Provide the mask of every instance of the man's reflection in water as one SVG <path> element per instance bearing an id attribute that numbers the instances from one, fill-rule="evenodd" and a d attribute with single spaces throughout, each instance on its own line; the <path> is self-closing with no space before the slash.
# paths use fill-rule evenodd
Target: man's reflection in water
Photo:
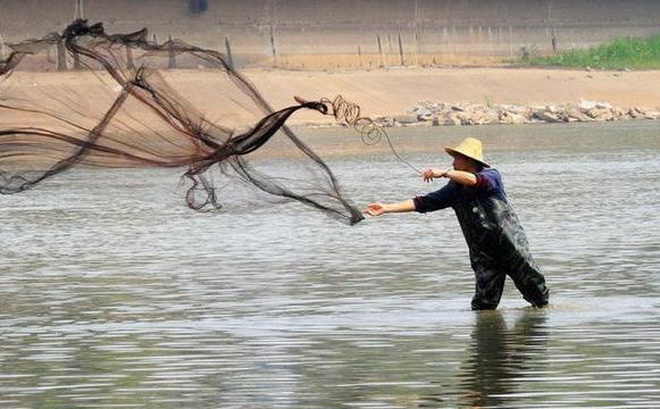
<path id="1" fill-rule="evenodd" d="M 516 392 L 520 383 L 524 381 L 524 371 L 532 368 L 537 369 L 539 358 L 543 356 L 546 348 L 547 334 L 545 325 L 546 311 L 531 309 L 525 309 L 512 328 L 508 329 L 501 311 L 484 311 L 475 313 L 476 322 L 472 335 L 469 358 L 465 363 L 460 386 L 464 393 L 460 399 L 461 407 L 471 407 L 475 408 L 504 406 L 513 399 L 510 395 Z"/>
<path id="2" fill-rule="evenodd" d="M 539 358 L 545 355 L 546 345 L 548 337 L 545 324 L 547 311 L 529 308 L 522 310 L 514 325 L 509 330 L 502 314 L 499 310 L 475 311 L 475 324 L 471 337 L 467 360 L 463 362 L 459 377 L 457 408 L 479 408 L 508 407 L 516 398 L 510 396 L 520 391 L 519 385 L 524 381 L 525 371 L 531 369 L 538 370 Z M 421 400 L 418 407 L 423 408 L 443 407 L 452 398 L 442 394 L 428 396 Z"/>

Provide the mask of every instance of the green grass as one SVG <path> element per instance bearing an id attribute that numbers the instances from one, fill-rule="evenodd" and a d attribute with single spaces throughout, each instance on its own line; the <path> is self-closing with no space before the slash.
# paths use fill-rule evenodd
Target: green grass
<path id="1" fill-rule="evenodd" d="M 529 63 L 538 66 L 554 66 L 609 69 L 613 70 L 632 69 L 660 69 L 660 35 L 655 35 L 647 39 L 633 38 L 620 38 L 594 48 L 586 50 L 574 50 L 553 56 L 535 57 L 530 58 Z"/>

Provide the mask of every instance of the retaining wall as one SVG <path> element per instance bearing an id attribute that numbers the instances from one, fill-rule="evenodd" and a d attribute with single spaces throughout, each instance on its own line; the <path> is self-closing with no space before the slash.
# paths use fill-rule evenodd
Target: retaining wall
<path id="1" fill-rule="evenodd" d="M 350 67 L 355 68 L 400 65 L 489 63 L 507 60 L 515 61 L 531 54 L 546 54 L 574 48 L 587 48 L 616 37 L 653 35 L 660 32 L 660 2 L 652 0 L 508 0 L 504 1 L 472 0 L 441 1 L 425 0 L 339 0 L 329 1 L 307 0 L 245 0 L 238 2 L 211 0 L 76 0 L 64 1 L 28 0 L 22 1 L 0 0 L 0 37 L 7 43 L 41 37 L 52 31 L 60 31 L 77 16 L 82 16 L 93 22 L 102 21 L 109 33 L 134 31 L 147 26 L 156 41 L 164 41 L 170 36 L 201 46 L 226 52 L 228 43 L 238 66 L 274 66 L 304 68 Z M 5 56 L 9 48 L 0 46 Z"/>

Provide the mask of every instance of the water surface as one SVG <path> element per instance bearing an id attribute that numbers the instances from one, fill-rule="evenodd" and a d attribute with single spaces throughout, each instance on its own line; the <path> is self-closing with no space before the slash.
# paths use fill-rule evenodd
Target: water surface
<path id="1" fill-rule="evenodd" d="M 0 408 L 336 408 L 557 407 L 654 408 L 660 400 L 660 276 L 660 125 L 651 121 L 632 123 L 550 126 L 392 129 L 391 136 L 403 155 L 417 167 L 450 164 L 440 147 L 455 144 L 470 133 L 485 140 L 488 160 L 503 172 L 509 196 L 525 227 L 534 254 L 544 270 L 552 292 L 550 309 L 530 309 L 509 282 L 499 311 L 476 313 L 468 309 L 474 286 L 465 244 L 451 210 L 425 215 L 390 215 L 349 227 L 298 204 L 236 206 L 224 213 L 198 213 L 185 208 L 178 170 L 76 170 L 21 195 L 0 196 Z M 398 201 L 442 186 L 442 181 L 428 186 L 382 147 L 361 147 L 349 131 L 317 130 L 300 134 L 326 156 L 348 195 L 360 206 L 375 200 Z"/>

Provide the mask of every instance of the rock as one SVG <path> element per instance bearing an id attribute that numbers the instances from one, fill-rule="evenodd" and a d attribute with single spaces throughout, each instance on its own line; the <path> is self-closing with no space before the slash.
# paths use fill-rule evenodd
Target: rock
<path id="1" fill-rule="evenodd" d="M 425 106 L 418 106 L 420 107 L 416 107 L 413 111 L 416 115 L 418 121 L 428 121 L 432 119 L 433 115 L 433 114 L 432 110 Z"/>
<path id="2" fill-rule="evenodd" d="M 634 107 L 629 110 L 628 113 L 632 118 L 641 119 L 656 119 L 660 117 L 660 113 L 656 112 L 650 111 L 646 108 L 642 107 Z"/>
<path id="3" fill-rule="evenodd" d="M 614 115 L 612 113 L 611 109 L 594 108 L 587 111 L 586 114 L 597 121 L 611 121 L 614 119 Z"/>
<path id="4" fill-rule="evenodd" d="M 537 106 L 533 107 L 513 105 L 493 105 L 436 103 L 425 101 L 418 104 L 413 110 L 414 115 L 402 115 L 386 119 L 381 118 L 378 123 L 384 126 L 410 126 L 430 124 L 434 126 L 445 125 L 453 126 L 505 124 L 582 122 L 626 120 L 633 119 L 660 119 L 660 112 L 651 111 L 641 107 L 622 109 L 605 102 L 582 100 L 578 105 L 552 106 Z"/>
<path id="5" fill-rule="evenodd" d="M 586 110 L 590 110 L 595 108 L 598 109 L 611 109 L 612 105 L 608 103 L 604 102 L 592 101 L 587 100 L 583 100 L 579 103 L 578 107 L 581 109 Z"/>
<path id="6" fill-rule="evenodd" d="M 613 107 L 610 111 L 612 112 L 612 114 L 616 120 L 626 120 L 631 118 L 627 116 L 626 111 L 622 109 L 617 107 Z"/>
<path id="7" fill-rule="evenodd" d="M 522 124 L 527 122 L 528 120 L 526 116 L 513 112 L 506 110 L 500 113 L 499 118 L 499 122 L 503 124 Z"/>
<path id="8" fill-rule="evenodd" d="M 561 116 L 557 114 L 550 111 L 540 110 L 535 110 L 532 115 L 532 118 L 545 122 L 551 123 L 566 122 Z"/>
<path id="9" fill-rule="evenodd" d="M 484 125 L 499 124 L 499 115 L 494 112 L 478 112 L 472 114 L 471 117 L 472 123 L 476 125 Z"/>
<path id="10" fill-rule="evenodd" d="M 659 119 L 660 117 L 660 112 L 654 111 L 647 111 L 645 117 L 647 119 L 653 119 L 651 120 Z"/>
<path id="11" fill-rule="evenodd" d="M 417 116 L 413 115 L 398 115 L 394 117 L 393 118 L 394 122 L 397 123 L 404 125 L 411 124 L 418 122 L 418 120 Z"/>
<path id="12" fill-rule="evenodd" d="M 374 122 L 378 125 L 384 127 L 393 127 L 394 125 L 394 119 L 391 117 L 378 117 L 374 119 Z"/>
<path id="13" fill-rule="evenodd" d="M 458 113 L 451 113 L 446 117 L 444 125 L 450 125 L 459 126 L 463 125 L 463 123 Z"/>
<path id="14" fill-rule="evenodd" d="M 566 112 L 567 122 L 590 122 L 594 120 L 594 119 L 587 115 L 579 109 L 574 107 L 570 107 Z"/>

